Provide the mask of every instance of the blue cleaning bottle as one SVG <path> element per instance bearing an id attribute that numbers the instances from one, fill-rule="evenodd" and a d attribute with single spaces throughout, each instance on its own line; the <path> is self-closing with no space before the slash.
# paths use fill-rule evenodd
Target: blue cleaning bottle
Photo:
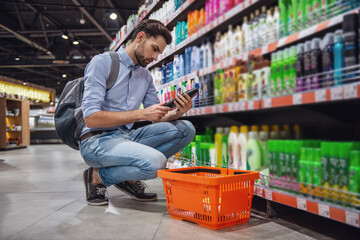
<path id="1" fill-rule="evenodd" d="M 181 54 L 179 58 L 179 66 L 180 64 L 179 69 L 179 77 L 183 77 L 184 75 L 185 68 L 184 63 L 184 54 Z"/>
<path id="2" fill-rule="evenodd" d="M 342 35 L 343 31 L 342 30 L 338 30 L 335 32 L 335 36 L 334 55 L 334 85 L 337 86 L 342 84 L 342 77 L 344 65 L 344 50 L 343 37 Z"/>

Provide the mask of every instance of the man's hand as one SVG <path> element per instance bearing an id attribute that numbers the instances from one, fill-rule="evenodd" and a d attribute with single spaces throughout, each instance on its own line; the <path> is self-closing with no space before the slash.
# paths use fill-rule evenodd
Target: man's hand
<path id="1" fill-rule="evenodd" d="M 143 110 L 143 114 L 144 120 L 151 121 L 160 121 L 168 112 L 172 110 L 173 109 L 165 106 L 162 106 L 166 103 L 162 103 L 160 104 L 156 104 L 149 107 Z"/>
<path id="2" fill-rule="evenodd" d="M 178 110 L 178 114 L 182 115 L 192 108 L 192 101 L 191 97 L 187 94 L 184 94 L 184 98 L 183 96 L 179 94 L 176 98 L 175 105 L 177 106 Z"/>

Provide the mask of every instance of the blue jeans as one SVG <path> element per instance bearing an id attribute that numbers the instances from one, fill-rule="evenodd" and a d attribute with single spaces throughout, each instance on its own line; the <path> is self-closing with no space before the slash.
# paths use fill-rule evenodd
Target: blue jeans
<path id="1" fill-rule="evenodd" d="M 195 128 L 189 121 L 183 120 L 178 120 L 171 122 L 163 122 L 152 124 L 126 132 L 119 130 L 107 132 L 87 138 L 80 143 L 80 148 L 81 154 L 87 164 L 92 167 L 99 168 L 99 176 L 102 182 L 106 186 L 110 186 L 128 180 L 143 180 L 152 179 L 157 177 L 157 170 L 164 169 L 166 165 L 167 159 L 185 147 L 193 140 L 195 133 Z"/>

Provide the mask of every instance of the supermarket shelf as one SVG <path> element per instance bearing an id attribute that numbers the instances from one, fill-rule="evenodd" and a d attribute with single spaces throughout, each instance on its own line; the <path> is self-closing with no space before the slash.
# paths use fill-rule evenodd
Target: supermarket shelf
<path id="1" fill-rule="evenodd" d="M 267 44 L 257 49 L 246 52 L 243 53 L 230 59 L 227 59 L 216 65 L 216 69 L 212 68 L 213 73 L 217 69 L 221 69 L 221 63 L 226 67 L 225 62 L 229 62 L 235 59 L 246 61 L 250 55 L 256 55 L 254 56 L 264 55 L 275 51 L 280 48 L 288 45 L 312 35 L 322 31 L 328 28 L 336 25 L 341 23 L 344 15 L 355 12 L 359 11 L 360 8 L 358 8 L 336 16 L 330 19 L 291 35 L 286 37 L 281 38 L 280 40 L 272 43 Z M 258 1 L 256 0 L 255 1 L 241 4 L 235 7 L 224 15 L 220 17 L 208 25 L 201 29 L 196 33 L 192 35 L 182 42 L 176 45 L 174 50 L 170 52 L 166 52 L 159 56 L 159 60 L 153 62 L 148 65 L 147 68 L 150 69 L 153 67 L 158 66 L 163 60 L 167 59 L 194 43 L 195 41 L 214 29 L 216 26 L 221 25 L 228 20 L 233 17 L 240 13 L 245 9 L 253 4 L 254 4 Z"/>
<path id="2" fill-rule="evenodd" d="M 184 12 L 188 12 L 188 8 L 192 6 L 192 4 L 199 1 L 192 0 L 188 0 L 182 4 L 171 16 L 167 15 L 166 19 L 165 19 L 162 21 L 164 25 L 168 27 L 174 25 L 175 21 L 176 23 L 180 17 Z"/>
<path id="3" fill-rule="evenodd" d="M 148 8 L 148 9 L 145 14 L 142 18 L 137 21 L 140 22 L 144 19 L 148 18 L 148 17 L 153 11 L 155 9 L 163 2 L 160 0 L 155 0 Z M 126 35 L 111 49 L 109 50 L 113 50 L 116 51 L 123 43 L 129 39 L 132 34 L 134 30 L 134 27 L 132 30 L 128 31 Z"/>
<path id="4" fill-rule="evenodd" d="M 312 213 L 321 216 L 344 223 L 355 227 L 360 228 L 360 211 L 340 206 L 325 202 L 323 202 L 307 197 L 293 194 L 279 190 L 270 188 L 264 186 L 259 184 L 255 184 L 254 191 L 254 195 L 258 196 L 265 199 L 292 207 Z"/>
<path id="5" fill-rule="evenodd" d="M 258 2 L 260 0 L 247 0 L 243 2 L 243 3 L 236 6 L 225 14 L 219 17 L 206 26 L 201 29 L 197 32 L 188 37 L 187 39 L 176 45 L 174 50 L 173 51 L 165 52 L 159 56 L 159 60 L 153 62 L 148 65 L 147 68 L 151 68 L 158 65 L 159 63 L 173 55 L 189 46 L 209 32 L 213 31 L 213 29 L 234 17 L 252 5 Z"/>
<path id="6" fill-rule="evenodd" d="M 269 108 L 289 106 L 307 104 L 318 103 L 323 102 L 338 101 L 357 98 L 360 98 L 360 82 L 355 82 L 357 83 L 352 83 L 339 86 L 309 91 L 307 92 L 297 93 L 290 95 L 269 98 L 261 99 L 261 108 L 264 109 Z"/>

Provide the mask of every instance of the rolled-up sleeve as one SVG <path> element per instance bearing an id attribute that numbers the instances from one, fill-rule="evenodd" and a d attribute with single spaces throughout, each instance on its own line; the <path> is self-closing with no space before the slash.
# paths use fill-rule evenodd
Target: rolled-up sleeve
<path id="1" fill-rule="evenodd" d="M 103 106 L 106 90 L 106 80 L 109 76 L 111 63 L 110 55 L 101 54 L 94 57 L 85 68 L 84 83 L 84 94 L 82 104 L 82 109 L 84 118 L 85 118 L 101 110 L 102 104 Z"/>
<path id="2" fill-rule="evenodd" d="M 152 105 L 160 103 L 160 102 L 157 96 L 157 92 L 155 87 L 153 83 L 153 80 L 149 72 L 147 75 L 147 79 L 149 84 L 148 89 L 146 93 L 142 103 L 143 103 L 144 107 L 145 108 L 146 108 Z"/>

